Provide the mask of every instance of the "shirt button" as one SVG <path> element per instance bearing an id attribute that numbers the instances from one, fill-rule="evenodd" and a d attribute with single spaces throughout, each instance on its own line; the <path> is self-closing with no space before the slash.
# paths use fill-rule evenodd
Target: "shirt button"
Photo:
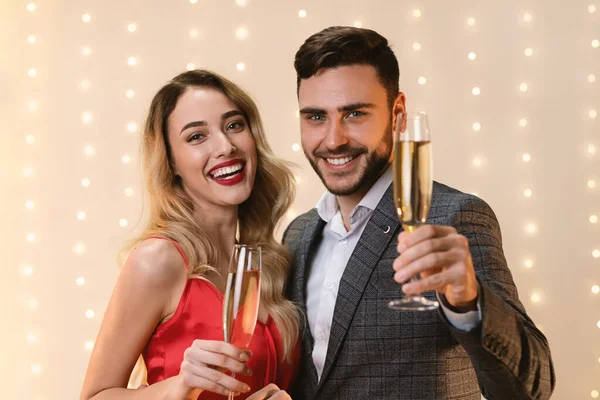
<path id="1" fill-rule="evenodd" d="M 332 282 L 328 282 L 326 285 L 326 288 L 330 290 L 332 290 L 334 288 L 334 284 Z"/>
<path id="2" fill-rule="evenodd" d="M 345 238 L 340 242 L 344 245 L 346 245 L 348 242 L 349 241 Z"/>

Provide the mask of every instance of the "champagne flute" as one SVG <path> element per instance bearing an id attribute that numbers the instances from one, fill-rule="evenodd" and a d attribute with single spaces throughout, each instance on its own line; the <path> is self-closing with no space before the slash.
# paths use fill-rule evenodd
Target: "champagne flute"
<path id="1" fill-rule="evenodd" d="M 432 185 L 432 161 L 431 140 L 428 122 L 427 113 L 419 112 L 412 115 L 408 115 L 404 126 L 402 113 L 398 115 L 394 133 L 394 154 L 393 171 L 394 199 L 398 216 L 404 230 L 411 232 L 426 221 L 431 203 Z M 410 295 L 390 302 L 388 306 L 393 309 L 398 310 L 423 311 L 435 309 L 439 307 L 438 301 L 430 300 L 420 295 Z M 415 275 L 410 281 L 418 280 Z"/>
<path id="2" fill-rule="evenodd" d="M 261 247 L 238 244 L 234 245 L 230 262 L 223 307 L 223 322 L 224 340 L 239 348 L 247 348 L 251 341 L 257 321 L 260 302 L 260 284 L 262 265 Z M 229 400 L 233 399 L 234 393 L 230 391 Z"/>

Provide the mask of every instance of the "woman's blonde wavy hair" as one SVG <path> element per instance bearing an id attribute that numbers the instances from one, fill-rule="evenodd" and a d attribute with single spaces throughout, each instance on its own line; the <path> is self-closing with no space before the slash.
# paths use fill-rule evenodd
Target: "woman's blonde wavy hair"
<path id="1" fill-rule="evenodd" d="M 256 104 L 244 90 L 222 76 L 206 70 L 193 70 L 178 75 L 159 90 L 152 101 L 146 121 L 142 139 L 141 152 L 142 167 L 147 192 L 148 222 L 143 232 L 127 244 L 121 253 L 121 263 L 136 245 L 154 235 L 164 236 L 177 242 L 188 259 L 190 277 L 202 276 L 212 269 L 211 265 L 217 265 L 219 256 L 215 244 L 211 238 L 194 218 L 194 204 L 183 188 L 181 178 L 174 172 L 167 131 L 168 120 L 182 94 L 191 88 L 204 87 L 219 90 L 241 110 L 249 126 L 256 145 L 257 165 L 254 187 L 249 198 L 238 207 L 239 239 L 241 243 L 262 246 L 263 269 L 261 287 L 261 303 L 277 325 L 283 340 L 282 361 L 289 362 L 298 338 L 300 321 L 297 307 L 283 296 L 289 268 L 286 249 L 275 240 L 274 233 L 276 227 L 293 200 L 295 192 L 292 174 L 286 163 L 276 157 L 267 142 L 259 113 Z"/>

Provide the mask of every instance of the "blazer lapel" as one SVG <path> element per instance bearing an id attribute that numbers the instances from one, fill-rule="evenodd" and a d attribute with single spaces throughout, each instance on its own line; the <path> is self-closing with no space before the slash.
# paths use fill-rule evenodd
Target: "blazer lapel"
<path id="1" fill-rule="evenodd" d="M 326 380 L 343 342 L 368 282 L 379 260 L 400 226 L 393 201 L 393 185 L 390 185 L 371 216 L 348 262 L 340 282 L 332 323 L 326 358 L 323 371 L 319 385 L 321 386 Z"/>

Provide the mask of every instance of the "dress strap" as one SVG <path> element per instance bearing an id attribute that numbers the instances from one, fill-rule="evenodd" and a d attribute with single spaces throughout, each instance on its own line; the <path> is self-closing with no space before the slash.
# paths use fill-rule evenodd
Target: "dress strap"
<path id="1" fill-rule="evenodd" d="M 188 268 L 189 270 L 189 262 L 187 258 L 178 243 L 171 239 L 163 236 L 153 235 L 155 236 L 150 236 L 150 238 L 166 240 L 172 243 L 175 247 L 183 259 L 187 270 Z"/>

